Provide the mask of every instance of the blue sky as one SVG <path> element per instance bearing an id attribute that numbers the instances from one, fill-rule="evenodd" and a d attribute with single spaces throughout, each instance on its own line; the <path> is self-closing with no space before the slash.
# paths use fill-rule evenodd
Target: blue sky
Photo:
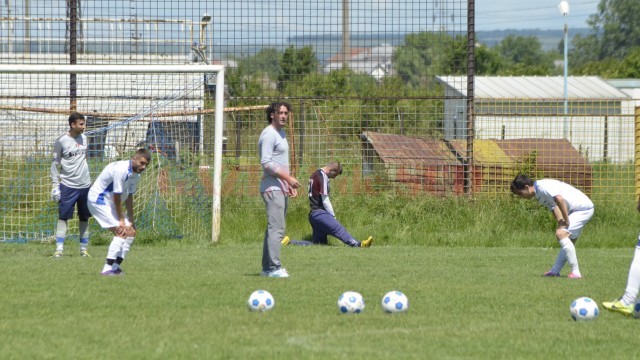
<path id="1" fill-rule="evenodd" d="M 563 29 L 564 20 L 557 7 L 561 0 L 476 0 L 476 31 L 503 29 Z M 600 0 L 569 0 L 570 10 L 567 20 L 569 28 L 588 28 L 586 21 L 590 15 L 595 14 Z"/>
<path id="2" fill-rule="evenodd" d="M 186 19 L 196 21 L 205 13 L 213 15 L 213 25 L 217 34 L 226 34 L 225 38 L 235 41 L 239 39 L 250 41 L 260 38 L 281 37 L 316 34 L 340 34 L 342 30 L 342 0 L 109 0 L 82 0 L 83 16 L 90 18 L 146 18 L 163 18 Z M 466 31 L 466 0 L 362 0 L 348 0 L 350 5 L 350 27 L 353 34 L 381 34 L 414 32 L 446 29 L 455 32 Z M 519 29 L 562 29 L 565 20 L 556 7 L 561 0 L 476 0 L 476 31 Z M 570 28 L 587 28 L 587 18 L 596 13 L 599 0 L 569 0 L 570 12 L 566 19 Z M 32 1 L 30 16 L 35 17 L 64 17 L 65 0 Z M 0 0 L 0 16 L 7 16 L 6 4 L 11 4 L 13 16 L 22 16 L 25 0 Z"/>

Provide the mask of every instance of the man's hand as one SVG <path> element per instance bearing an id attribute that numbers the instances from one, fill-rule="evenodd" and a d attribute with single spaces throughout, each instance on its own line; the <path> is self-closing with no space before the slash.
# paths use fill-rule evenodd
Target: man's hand
<path id="1" fill-rule="evenodd" d="M 288 177 L 287 181 L 289 185 L 292 189 L 296 189 L 300 188 L 301 185 L 300 185 L 299 181 L 295 178 L 291 176 Z"/>
<path id="2" fill-rule="evenodd" d="M 52 189 L 51 194 L 51 200 L 55 202 L 59 202 L 60 200 L 61 191 L 60 190 L 59 185 L 55 185 Z"/>

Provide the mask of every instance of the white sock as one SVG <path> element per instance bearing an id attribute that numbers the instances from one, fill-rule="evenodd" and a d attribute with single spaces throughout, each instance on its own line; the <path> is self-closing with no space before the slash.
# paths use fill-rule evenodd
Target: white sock
<path id="1" fill-rule="evenodd" d="M 108 250 L 107 259 L 114 259 L 114 260 L 121 256 L 122 250 L 122 245 L 125 240 L 124 239 L 120 237 L 114 236 Z"/>
<path id="2" fill-rule="evenodd" d="M 127 238 L 123 240 L 122 247 L 122 252 L 121 257 L 124 259 L 129 251 L 134 240 L 134 238 L 132 237 L 127 237 Z"/>
<path id="3" fill-rule="evenodd" d="M 640 246 L 636 246 L 633 259 L 630 268 L 628 276 L 627 287 L 626 285 L 625 293 L 622 298 L 622 302 L 626 305 L 631 305 L 635 303 L 637 295 L 640 290 Z"/>
<path id="4" fill-rule="evenodd" d="M 561 248 L 558 254 L 555 262 L 550 271 L 550 272 L 559 274 L 567 261 L 566 251 L 562 248 Z"/>
<path id="5" fill-rule="evenodd" d="M 564 251 L 566 255 L 567 261 L 571 267 L 571 272 L 576 275 L 581 276 L 580 270 L 579 269 L 577 257 L 575 247 L 572 241 L 567 237 L 559 240 L 560 245 Z"/>
<path id="6" fill-rule="evenodd" d="M 102 270 L 102 273 L 104 273 L 104 272 L 112 270 L 112 269 L 111 265 L 109 265 L 105 263 Z"/>

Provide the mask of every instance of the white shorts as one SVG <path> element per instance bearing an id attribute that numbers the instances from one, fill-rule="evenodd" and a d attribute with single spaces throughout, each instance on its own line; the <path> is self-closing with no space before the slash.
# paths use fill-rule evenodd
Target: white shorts
<path id="1" fill-rule="evenodd" d="M 94 202 L 88 200 L 88 205 L 89 209 L 95 220 L 99 223 L 102 228 L 107 229 L 120 226 L 120 222 L 117 214 L 114 207 L 109 204 L 102 205 L 94 203 Z M 130 226 L 131 224 L 127 218 L 125 218 L 125 225 Z"/>
<path id="2" fill-rule="evenodd" d="M 594 213 L 594 208 L 588 210 L 578 211 L 572 212 L 569 216 L 569 226 L 567 230 L 570 234 L 569 239 L 577 239 L 580 235 L 585 225 L 589 222 L 592 217 Z"/>

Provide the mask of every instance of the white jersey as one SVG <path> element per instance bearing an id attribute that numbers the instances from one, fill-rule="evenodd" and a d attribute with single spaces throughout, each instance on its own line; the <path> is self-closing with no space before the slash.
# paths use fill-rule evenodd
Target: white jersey
<path id="1" fill-rule="evenodd" d="M 590 199 L 584 193 L 570 185 L 558 180 L 550 179 L 543 179 L 534 182 L 535 194 L 537 201 L 551 211 L 556 207 L 555 196 L 561 195 L 565 201 L 569 213 L 577 211 L 583 211 L 593 209 L 594 205 Z"/>
<path id="2" fill-rule="evenodd" d="M 99 205 L 112 204 L 113 194 L 120 194 L 121 198 L 123 202 L 127 199 L 129 195 L 135 193 L 140 176 L 140 174 L 133 172 L 131 165 L 131 160 L 115 161 L 107 165 L 94 182 L 90 189 L 88 197 L 88 201 Z"/>

